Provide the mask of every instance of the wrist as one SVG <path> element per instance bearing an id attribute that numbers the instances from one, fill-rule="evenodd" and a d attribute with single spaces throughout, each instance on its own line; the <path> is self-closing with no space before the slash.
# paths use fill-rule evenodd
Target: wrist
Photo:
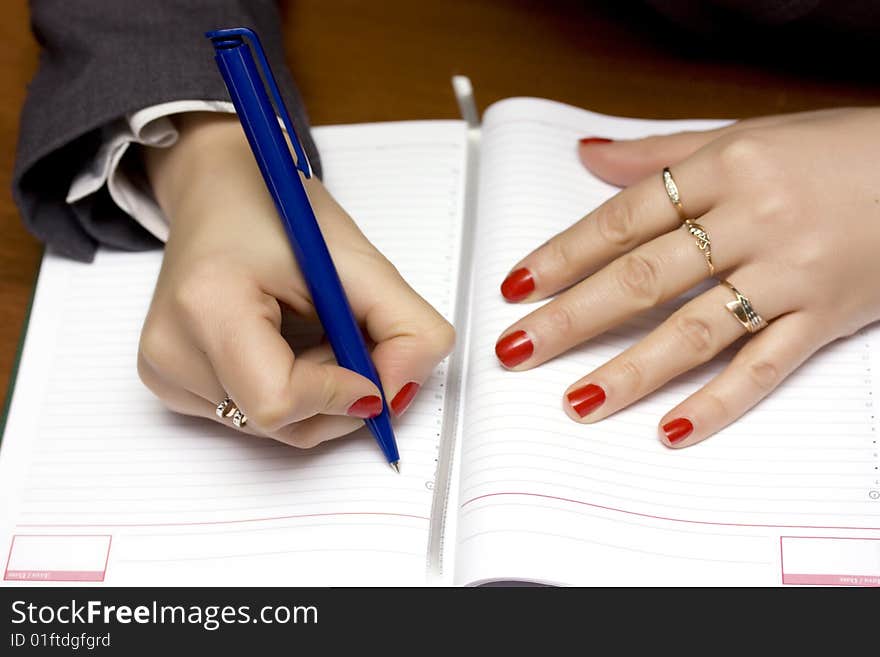
<path id="1" fill-rule="evenodd" d="M 144 148 L 143 155 L 146 174 L 157 202 L 171 223 L 188 196 L 195 192 L 195 187 L 220 177 L 227 162 L 238 160 L 239 151 L 249 155 L 246 139 L 235 115 L 207 112 L 189 112 L 171 117 L 178 132 L 178 140 L 169 148 Z"/>

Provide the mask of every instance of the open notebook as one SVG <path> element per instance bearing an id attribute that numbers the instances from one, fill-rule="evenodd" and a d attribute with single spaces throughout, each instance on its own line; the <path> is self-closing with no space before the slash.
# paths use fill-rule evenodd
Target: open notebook
<path id="1" fill-rule="evenodd" d="M 525 310 L 503 302 L 497 286 L 517 259 L 616 191 L 588 174 L 575 158 L 576 139 L 595 134 L 618 138 L 712 126 L 707 122 L 658 122 L 607 117 L 540 99 L 508 99 L 489 108 L 480 131 L 457 121 L 410 122 L 317 128 L 314 132 L 324 159 L 327 185 L 417 290 L 458 326 L 459 344 L 453 357 L 438 368 L 397 427 L 404 474 L 391 474 L 372 438 L 363 431 L 308 452 L 244 436 L 210 422 L 168 413 L 139 382 L 134 368 L 138 336 L 160 263 L 160 253 L 99 253 L 95 264 L 83 265 L 48 254 L 44 258 L 0 454 L 0 549 L 6 557 L 3 582 L 74 581 L 126 585 L 375 585 L 470 584 L 506 580 L 585 585 L 668 584 L 695 585 L 880 584 L 880 464 L 875 400 L 880 394 L 880 326 L 824 349 L 748 416 L 699 446 L 675 452 L 656 439 L 656 423 L 665 411 L 723 367 L 724 356 L 599 424 L 579 426 L 561 412 L 565 387 L 630 344 L 668 314 L 671 303 L 530 372 L 510 373 L 497 364 L 492 348 L 499 333 Z"/>

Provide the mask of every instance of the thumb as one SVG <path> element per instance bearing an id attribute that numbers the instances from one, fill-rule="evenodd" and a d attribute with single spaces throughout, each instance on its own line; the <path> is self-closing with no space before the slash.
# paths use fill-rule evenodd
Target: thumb
<path id="1" fill-rule="evenodd" d="M 640 139 L 615 141 L 600 137 L 588 137 L 580 140 L 578 146 L 578 154 L 582 163 L 593 175 L 615 186 L 626 187 L 650 175 L 661 171 L 663 167 L 672 166 L 688 157 L 697 150 L 720 135 L 720 130 L 702 132 L 684 132 L 663 136 L 653 136 Z"/>
<path id="2" fill-rule="evenodd" d="M 392 414 L 399 416 L 404 412 L 420 388 L 430 376 L 435 367 L 448 355 L 453 348 L 455 333 L 451 325 L 404 281 L 395 270 L 389 269 L 381 285 L 371 286 L 376 290 L 382 290 L 383 294 L 368 299 L 369 307 L 365 317 L 367 332 L 376 345 L 372 354 L 386 394 Z"/>

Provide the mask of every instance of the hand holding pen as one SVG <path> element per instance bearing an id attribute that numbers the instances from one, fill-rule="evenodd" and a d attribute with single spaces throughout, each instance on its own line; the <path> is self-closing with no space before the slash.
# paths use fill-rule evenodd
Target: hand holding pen
<path id="1" fill-rule="evenodd" d="M 305 321 L 316 321 L 313 303 L 237 117 L 214 114 L 184 114 L 176 120 L 181 139 L 171 148 L 145 150 L 146 169 L 156 197 L 171 224 L 161 272 L 141 337 L 138 361 L 140 377 L 172 410 L 215 420 L 231 427 L 230 417 L 216 417 L 216 405 L 228 395 L 247 418 L 243 432 L 272 438 L 299 447 L 311 447 L 363 427 L 363 416 L 377 412 L 380 389 L 370 380 L 335 364 L 331 347 L 326 344 L 295 354 L 280 333 L 281 308 L 285 305 Z M 451 350 L 454 334 L 451 326 L 401 278 L 397 271 L 368 241 L 316 177 L 304 182 L 355 316 L 375 345 L 371 352 L 391 413 L 401 415 L 432 370 Z"/>

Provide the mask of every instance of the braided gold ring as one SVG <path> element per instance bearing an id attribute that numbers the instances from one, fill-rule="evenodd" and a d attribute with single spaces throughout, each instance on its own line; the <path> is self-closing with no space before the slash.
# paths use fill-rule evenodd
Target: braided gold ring
<path id="1" fill-rule="evenodd" d="M 715 270 L 712 258 L 711 245 L 711 241 L 707 232 L 704 227 L 696 222 L 689 220 L 685 220 L 683 225 L 694 238 L 697 246 L 704 256 L 709 270 L 710 277 L 714 276 Z"/>

